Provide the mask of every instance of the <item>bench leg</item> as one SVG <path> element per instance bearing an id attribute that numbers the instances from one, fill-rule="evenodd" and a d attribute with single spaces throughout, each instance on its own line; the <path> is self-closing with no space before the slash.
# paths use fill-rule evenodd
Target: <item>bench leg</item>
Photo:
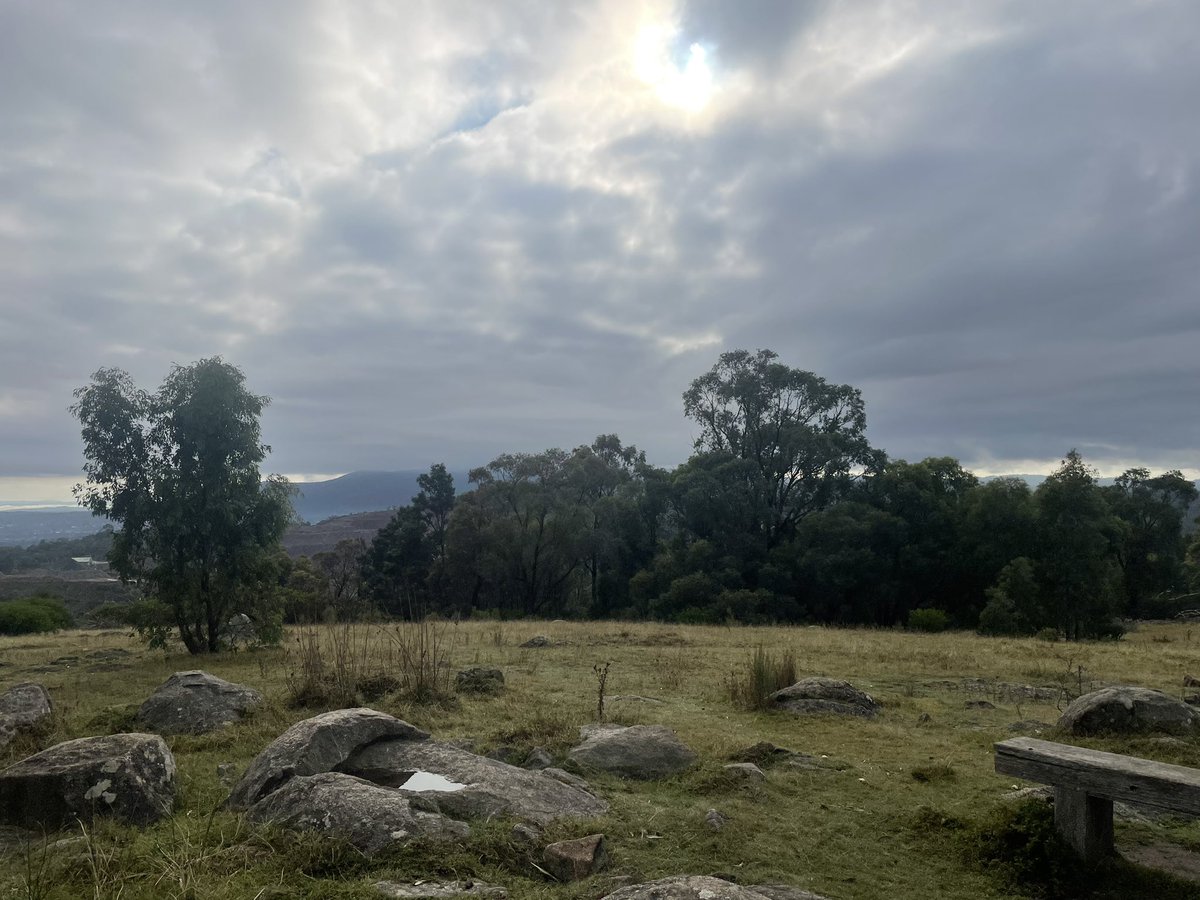
<path id="1" fill-rule="evenodd" d="M 1058 830 L 1067 842 L 1086 862 L 1093 862 L 1113 851 L 1113 804 L 1111 800 L 1090 796 L 1082 791 L 1056 787 L 1054 793 L 1055 823 Z"/>

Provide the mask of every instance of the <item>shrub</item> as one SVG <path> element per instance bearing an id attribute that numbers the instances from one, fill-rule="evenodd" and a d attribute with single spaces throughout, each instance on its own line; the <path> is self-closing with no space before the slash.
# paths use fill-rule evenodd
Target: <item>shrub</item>
<path id="1" fill-rule="evenodd" d="M 9 635 L 20 635 L 51 632 L 70 627 L 71 617 L 60 599 L 47 595 L 38 595 L 32 597 L 16 599 L 0 603 L 0 634 Z"/>
<path id="2" fill-rule="evenodd" d="M 452 699 L 450 654 L 455 637 L 448 623 L 428 617 L 422 620 L 395 624 L 386 634 L 398 656 L 400 689 L 405 698 L 415 703 L 442 703 Z"/>
<path id="3" fill-rule="evenodd" d="M 776 691 L 794 684 L 797 680 L 797 669 L 794 653 L 787 649 L 779 659 L 767 652 L 760 643 L 756 648 L 753 656 L 742 672 L 733 672 L 727 683 L 730 699 L 736 704 L 748 709 L 762 709 L 766 707 L 768 696 Z"/>
<path id="4" fill-rule="evenodd" d="M 1019 633 L 1015 604 L 1006 595 L 993 595 L 980 613 L 978 624 L 978 630 L 980 634 L 992 636 L 1014 635 Z"/>
<path id="5" fill-rule="evenodd" d="M 1046 627 L 1036 631 L 1035 638 L 1042 641 L 1054 643 L 1059 641 L 1061 637 L 1060 633 L 1057 628 L 1051 627 Z"/>
<path id="6" fill-rule="evenodd" d="M 1121 619 L 1114 619 L 1107 622 L 1101 623 L 1096 626 L 1096 637 L 1100 640 L 1120 641 L 1126 633 L 1126 625 Z"/>
<path id="7" fill-rule="evenodd" d="M 126 622 L 151 649 L 164 649 L 172 642 L 176 633 L 175 615 L 172 607 L 168 604 L 155 599 L 142 599 L 129 604 L 126 611 Z"/>
<path id="8" fill-rule="evenodd" d="M 1014 806 L 1006 806 L 977 828 L 974 841 L 976 861 L 986 870 L 996 873 L 1013 886 L 1035 892 L 1035 896 L 1054 897 L 1077 896 L 1086 874 L 1081 860 L 1064 841 L 1055 828 L 1053 808 L 1042 801 L 1030 800 Z"/>
<path id="9" fill-rule="evenodd" d="M 933 633 L 945 631 L 949 624 L 949 616 L 943 610 L 931 608 L 914 609 L 909 613 L 907 626 L 909 630 Z"/>

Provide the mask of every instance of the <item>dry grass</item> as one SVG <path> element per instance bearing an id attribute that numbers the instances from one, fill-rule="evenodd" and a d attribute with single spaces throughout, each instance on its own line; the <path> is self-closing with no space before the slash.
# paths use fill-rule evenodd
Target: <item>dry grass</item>
<path id="1" fill-rule="evenodd" d="M 663 626 L 643 623 L 483 622 L 438 626 L 443 632 L 398 638 L 376 626 L 331 626 L 290 632 L 284 648 L 197 658 L 144 650 L 119 632 L 69 632 L 54 636 L 0 639 L 0 689 L 27 679 L 46 683 L 58 707 L 55 723 L 41 743 L 130 728 L 135 707 L 173 671 L 198 667 L 262 690 L 268 702 L 252 719 L 221 734 L 170 739 L 180 769 L 181 803 L 174 818 L 142 832 L 103 822 L 88 832 L 88 847 L 12 850 L 0 858 L 0 895 L 53 899 L 97 896 L 134 898 L 372 897 L 371 882 L 389 876 L 469 875 L 509 885 L 513 898 L 576 900 L 603 896 L 606 876 L 576 885 L 552 885 L 508 841 L 501 824 L 481 826 L 462 851 L 413 850 L 372 862 L 312 838 L 252 828 L 230 813 L 213 812 L 228 791 L 217 778 L 218 763 L 242 767 L 288 725 L 317 711 L 290 707 L 297 684 L 332 674 L 336 689 L 324 709 L 361 694 L 364 679 L 389 674 L 398 686 L 370 703 L 447 739 L 473 739 L 479 748 L 544 746 L 560 760 L 581 726 L 597 717 L 596 665 L 608 662 L 606 719 L 667 724 L 698 752 L 702 762 L 694 772 L 667 782 L 635 783 L 597 776 L 592 784 L 614 807 L 605 821 L 551 828 L 548 840 L 602 830 L 609 836 L 615 873 L 647 878 L 682 872 L 726 873 L 742 881 L 785 881 L 837 898 L 992 898 L 1013 896 L 956 854 L 941 851 L 911 822 L 922 806 L 968 821 L 995 809 L 1012 782 L 992 772 L 991 743 L 1009 736 L 1008 724 L 1020 720 L 1054 721 L 1071 695 L 1100 683 L 1137 683 L 1181 695 L 1184 674 L 1200 675 L 1200 650 L 1186 625 L 1148 624 L 1118 643 L 1050 644 L 1036 640 L 824 628 L 742 628 Z M 746 708 L 730 699 L 730 672 L 744 673 L 758 695 L 791 654 L 796 676 L 823 675 L 848 679 L 883 702 L 883 715 L 872 721 L 793 717 Z M 730 753 L 762 740 L 827 759 L 827 772 L 772 768 L 766 785 L 750 791 L 714 777 Z M 443 691 L 454 670 L 471 665 L 492 665 L 504 670 L 508 686 L 501 697 L 466 697 L 452 705 L 420 703 L 422 693 Z M 1087 744 L 1200 767 L 1200 742 L 1171 745 L 1138 739 Z M 1200 827 L 1192 823 L 1118 827 L 1119 840 L 1164 839 L 1200 847 Z M 715 834 L 703 827 L 704 812 L 715 806 L 731 818 L 725 830 Z M 133 655 L 111 662 L 88 656 L 102 649 L 126 649 Z M 533 634 L 546 634 L 554 646 L 532 650 L 518 646 Z M 0 757 L 3 765 L 32 748 L 20 746 Z M 971 699 L 988 699 L 997 709 L 966 708 Z M 1030 697 L 1024 684 L 1046 689 Z M 51 666 L 65 655 L 79 660 Z"/>

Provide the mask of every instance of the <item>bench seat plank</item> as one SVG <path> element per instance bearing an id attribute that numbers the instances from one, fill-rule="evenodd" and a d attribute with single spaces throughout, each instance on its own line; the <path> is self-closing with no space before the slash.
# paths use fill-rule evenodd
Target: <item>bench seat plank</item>
<path id="1" fill-rule="evenodd" d="M 1138 758 L 1029 738 L 1014 738 L 995 744 L 995 769 L 999 773 L 1082 792 L 1091 796 L 1160 808 L 1200 816 L 1200 770 Z"/>

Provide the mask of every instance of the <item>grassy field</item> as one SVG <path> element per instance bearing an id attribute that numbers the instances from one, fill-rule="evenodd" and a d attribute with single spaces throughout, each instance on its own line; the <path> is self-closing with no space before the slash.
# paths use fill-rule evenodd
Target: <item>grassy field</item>
<path id="1" fill-rule="evenodd" d="M 579 884 L 554 885 L 534 865 L 539 856 L 511 842 L 505 822 L 478 826 L 462 848 L 413 846 L 372 861 L 320 838 L 252 827 L 218 807 L 227 793 L 217 767 L 232 762 L 236 774 L 288 725 L 329 707 L 296 708 L 288 702 L 301 658 L 297 632 L 290 633 L 283 647 L 203 658 L 145 649 L 120 632 L 70 632 L 48 637 L 0 639 L 0 688 L 31 679 L 47 685 L 58 707 L 52 732 L 7 748 L 0 765 L 59 740 L 132 729 L 136 706 L 173 671 L 196 668 L 261 689 L 268 703 L 248 722 L 211 735 L 170 738 L 180 771 L 181 797 L 174 817 L 142 832 L 105 822 L 24 844 L 10 837 L 0 864 L 0 896 L 52 898 L 368 898 L 374 881 L 390 877 L 475 877 L 508 886 L 513 898 L 596 898 L 611 890 L 614 874 L 640 880 L 682 873 L 719 874 L 742 883 L 787 882 L 842 900 L 857 898 L 978 898 L 1027 896 L 971 861 L 959 829 L 993 816 L 1015 783 L 993 773 L 991 748 L 1018 719 L 1053 723 L 1067 698 L 1105 683 L 1133 683 L 1181 695 L 1184 673 L 1200 674 L 1200 632 L 1182 624 L 1146 624 L 1117 643 L 1082 644 L 828 628 L 724 628 L 615 623 L 477 622 L 441 626 L 454 668 L 494 664 L 507 675 L 505 695 L 420 706 L 389 693 L 367 704 L 430 730 L 437 738 L 472 738 L 477 749 L 544 747 L 559 760 L 577 740 L 578 726 L 596 719 L 597 681 L 592 666 L 609 662 L 607 718 L 621 723 L 666 723 L 699 754 L 702 763 L 679 779 L 646 783 L 592 775 L 591 786 L 613 806 L 605 820 L 552 827 L 547 841 L 602 831 L 609 837 L 613 868 Z M 883 715 L 871 721 L 746 711 L 730 702 L 729 679 L 741 677 L 759 645 L 776 656 L 792 652 L 799 674 L 846 678 L 882 701 Z M 732 752 L 762 740 L 828 758 L 831 771 L 770 770 L 765 786 L 727 783 L 720 770 Z M 1200 825 L 1173 821 L 1118 825 L 1119 846 L 1200 849 Z M 1200 767 L 1200 742 L 1172 743 L 1142 738 L 1072 742 Z M 1200 891 L 1158 875 L 1125 870 L 1103 896 L 1197 896 Z M 395 669 L 397 646 L 386 627 L 357 626 L 355 658 L 368 670 Z M 731 820 L 721 832 L 710 832 L 702 819 L 714 807 Z M 1051 687 L 1057 699 L 1029 699 L 1011 685 Z M 556 643 L 544 649 L 521 649 L 520 642 L 541 633 Z M 327 627 L 320 636 L 328 657 L 340 633 Z M 995 708 L 967 708 L 969 700 L 988 700 Z"/>

